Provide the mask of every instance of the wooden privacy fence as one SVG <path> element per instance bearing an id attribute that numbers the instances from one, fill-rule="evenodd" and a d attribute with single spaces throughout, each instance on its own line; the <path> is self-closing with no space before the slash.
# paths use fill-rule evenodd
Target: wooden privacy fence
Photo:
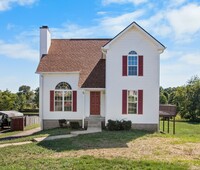
<path id="1" fill-rule="evenodd" d="M 40 123 L 39 116 L 33 115 L 34 116 L 28 115 L 30 116 L 25 115 L 27 116 L 23 116 L 25 117 L 24 121 L 24 125 L 27 126 L 29 126 L 35 124 L 39 124 Z"/>

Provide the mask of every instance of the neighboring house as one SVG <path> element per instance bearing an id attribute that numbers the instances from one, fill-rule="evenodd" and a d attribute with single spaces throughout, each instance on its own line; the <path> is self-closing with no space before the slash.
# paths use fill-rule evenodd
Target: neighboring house
<path id="1" fill-rule="evenodd" d="M 51 39 L 51 35 L 47 26 L 40 27 L 40 62 L 36 72 L 40 75 L 40 110 L 41 124 L 43 129 L 53 128 L 59 126 L 58 120 L 63 119 L 74 121 L 80 121 L 83 128 L 86 121 L 93 118 L 98 118 L 106 123 L 109 119 L 116 120 L 131 120 L 134 129 L 143 129 L 156 131 L 159 123 L 159 85 L 160 55 L 166 47 L 157 40 L 135 22 L 133 22 L 127 27 L 112 39 Z"/>

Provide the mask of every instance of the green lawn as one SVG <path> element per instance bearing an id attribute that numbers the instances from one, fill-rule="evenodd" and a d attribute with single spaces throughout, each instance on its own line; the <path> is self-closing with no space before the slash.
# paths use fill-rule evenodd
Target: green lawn
<path id="1" fill-rule="evenodd" d="M 0 150 L 0 169 L 69 169 L 90 169 L 112 169 L 116 170 L 121 169 L 143 169 L 154 170 L 158 169 L 162 170 L 196 169 L 200 169 L 200 124 L 194 124 L 187 122 L 177 122 L 176 129 L 176 135 L 170 134 L 150 133 L 143 131 L 135 131 L 137 130 L 117 132 L 104 131 L 101 133 L 82 135 L 76 137 L 51 141 L 46 141 L 19 146 L 14 146 L 2 148 Z M 55 130 L 43 131 L 33 136 L 46 135 L 52 135 L 68 133 L 70 132 L 65 129 L 53 129 Z M 23 139 L 28 141 L 28 138 Z"/>
<path id="2" fill-rule="evenodd" d="M 167 130 L 167 120 L 165 123 L 165 129 L 166 137 L 178 138 L 180 139 L 179 142 L 184 142 L 182 143 L 189 142 L 200 142 L 200 123 L 196 123 L 184 121 L 177 120 L 176 122 L 176 126 L 175 130 L 176 132 L 174 136 L 173 133 L 173 123 L 174 122 L 170 121 L 170 126 L 169 130 L 170 132 L 168 135 Z M 163 123 L 164 122 L 160 121 L 160 129 L 163 130 Z"/>
<path id="3" fill-rule="evenodd" d="M 0 139 L 3 138 L 8 137 L 12 135 L 16 135 L 22 132 L 24 132 L 22 131 L 7 131 L 9 132 L 1 133 L 0 135 Z M 24 129 L 25 132 L 27 130 L 29 130 L 39 127 L 39 124 L 32 124 L 34 125 L 26 126 Z M 0 142 L 1 144 L 1 140 Z"/>
<path id="4" fill-rule="evenodd" d="M 14 139 L 10 140 L 4 140 L 0 141 L 0 144 L 9 143 L 14 143 L 19 142 L 30 141 L 34 139 L 34 138 L 41 137 L 53 136 L 58 135 L 69 134 L 71 130 L 67 128 L 54 128 L 56 129 L 52 129 L 38 132 L 30 136 L 25 137 L 21 138 Z M 10 136 L 11 135 L 17 134 L 22 132 L 23 131 L 18 131 L 16 132 L 10 132 L 3 134 L 0 135 L 0 139 L 6 137 Z M 24 129 L 26 130 L 29 130 L 34 128 L 39 127 L 39 124 L 35 124 L 35 125 L 28 126 Z"/>

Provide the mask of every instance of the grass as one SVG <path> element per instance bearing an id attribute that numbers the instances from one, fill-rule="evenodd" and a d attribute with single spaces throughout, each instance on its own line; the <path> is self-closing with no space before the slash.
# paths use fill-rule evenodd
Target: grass
<path id="1" fill-rule="evenodd" d="M 130 131 L 117 131 L 119 132 L 104 131 L 101 133 L 82 135 L 76 137 L 56 140 L 52 141 L 45 141 L 19 146 L 14 146 L 2 148 L 0 150 L 0 166 L 2 170 L 6 169 L 70 169 L 86 170 L 99 169 L 142 169 L 146 170 L 157 169 L 161 170 L 170 169 L 182 170 L 187 169 L 200 169 L 200 124 L 194 124 L 187 122 L 177 122 L 176 127 L 176 135 L 171 134 L 150 133 L 143 131 L 138 131 L 134 130 Z M 28 140 L 35 136 L 64 134 L 69 133 L 69 130 L 63 129 L 51 129 L 53 130 L 43 131 L 24 139 Z M 172 124 L 170 122 L 170 129 Z"/>
<path id="2" fill-rule="evenodd" d="M 179 138 L 179 142 L 185 143 L 188 142 L 200 142 L 200 123 L 196 123 L 185 121 L 178 120 L 177 122 L 176 120 L 176 131 L 175 135 L 171 134 L 173 133 L 173 123 L 174 122 L 170 121 L 170 129 L 169 127 L 170 133 L 165 135 L 166 137 L 175 138 Z M 160 128 L 162 131 L 163 127 L 163 123 L 164 122 L 160 121 Z M 165 131 L 167 134 L 167 121 L 165 121 Z"/>
<path id="3" fill-rule="evenodd" d="M 26 158 L 22 160 L 17 160 L 12 162 L 12 161 L 8 163 L 6 162 L 3 163 L 1 168 L 2 170 L 15 169 L 36 169 L 34 170 L 41 169 L 55 169 L 82 170 L 92 170 L 96 169 L 107 170 L 119 170 L 123 169 L 148 170 L 160 170 L 164 169 L 173 170 L 184 170 L 188 169 L 188 166 L 183 164 L 175 163 L 159 162 L 143 160 L 144 161 L 137 161 L 133 160 L 116 158 L 111 160 L 109 159 L 100 158 L 96 158 L 92 156 L 82 156 L 84 157 L 74 158 L 40 158 L 40 160 L 32 159 L 28 159 Z M 17 164 L 16 161 L 20 161 Z"/>
<path id="4" fill-rule="evenodd" d="M 7 131 L 9 132 L 1 133 L 0 135 L 0 139 L 3 138 L 8 137 L 12 135 L 16 135 L 22 132 L 24 132 L 22 131 Z M 39 127 L 39 124 L 32 124 L 34 125 L 26 126 L 24 129 L 24 130 L 25 131 L 33 129 Z"/>
<path id="5" fill-rule="evenodd" d="M 21 138 L 14 139 L 10 140 L 4 140 L 0 141 L 0 144 L 11 143 L 22 142 L 26 141 L 30 141 L 34 139 L 35 138 L 40 137 L 44 137 L 51 136 L 60 135 L 69 134 L 71 130 L 67 128 L 54 128 L 56 129 L 51 129 L 38 132 L 30 136 L 25 137 Z M 19 131 L 17 132 L 8 132 L 8 134 L 0 136 L 0 139 L 4 137 L 6 137 L 13 134 L 14 133 L 14 134 L 22 132 L 23 131 Z M 36 124 L 36 125 L 26 127 L 25 130 L 29 130 L 40 126 Z"/>

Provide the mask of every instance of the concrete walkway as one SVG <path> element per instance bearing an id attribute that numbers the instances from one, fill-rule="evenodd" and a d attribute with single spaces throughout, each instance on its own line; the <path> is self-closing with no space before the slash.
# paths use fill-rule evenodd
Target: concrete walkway
<path id="1" fill-rule="evenodd" d="M 24 131 L 14 135 L 9 136 L 11 137 L 23 137 L 31 135 L 40 131 L 41 131 L 41 128 L 39 127 L 37 128 L 36 128 L 29 130 Z"/>
<path id="2" fill-rule="evenodd" d="M 9 146 L 16 146 L 20 145 L 29 144 L 33 142 L 31 141 L 27 141 L 25 142 L 11 143 L 4 144 L 0 144 L 0 148 L 6 147 Z"/>
<path id="3" fill-rule="evenodd" d="M 82 131 L 75 131 L 71 132 L 71 134 L 62 135 L 52 136 L 44 137 L 34 138 L 33 141 L 29 141 L 23 142 L 14 143 L 0 144 L 0 148 L 6 147 L 9 146 L 14 146 L 28 144 L 35 142 L 39 142 L 44 141 L 53 140 L 67 138 L 75 137 L 79 135 L 86 134 L 97 133 L 102 131 L 101 129 L 97 128 L 90 128 L 90 129 Z M 37 132 L 42 129 L 37 128 L 35 129 L 33 129 L 26 133 L 20 133 L 21 137 L 29 135 L 31 135 L 31 131 L 32 133 L 32 134 Z"/>

